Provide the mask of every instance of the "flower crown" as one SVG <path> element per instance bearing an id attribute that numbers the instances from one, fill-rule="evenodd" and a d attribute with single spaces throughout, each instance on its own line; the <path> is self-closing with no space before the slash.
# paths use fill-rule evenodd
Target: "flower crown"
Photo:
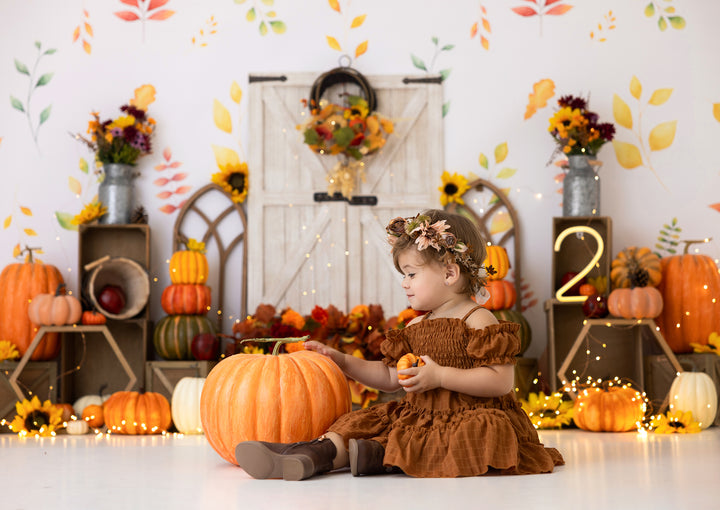
<path id="1" fill-rule="evenodd" d="M 440 253 L 450 252 L 454 257 L 457 264 L 467 269 L 473 280 L 479 280 L 496 273 L 492 266 L 482 267 L 471 257 L 472 248 L 461 241 L 452 233 L 447 231 L 451 228 L 443 219 L 431 224 L 431 218 L 426 215 L 419 214 L 414 217 L 403 218 L 398 217 L 390 221 L 386 228 L 389 244 L 394 245 L 401 236 L 406 235 L 417 245 L 418 252 L 430 246 Z"/>

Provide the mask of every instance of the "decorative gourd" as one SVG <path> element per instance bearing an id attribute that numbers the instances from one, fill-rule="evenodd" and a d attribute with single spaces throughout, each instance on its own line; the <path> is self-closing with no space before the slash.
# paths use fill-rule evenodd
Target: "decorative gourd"
<path id="1" fill-rule="evenodd" d="M 692 343 L 707 345 L 710 333 L 720 331 L 720 276 L 717 265 L 710 257 L 700 254 L 687 254 L 689 246 L 697 241 L 686 241 L 684 254 L 661 258 L 662 281 L 658 287 L 664 302 L 663 310 L 656 319 L 657 326 L 673 352 L 678 353 L 693 352 Z"/>
<path id="2" fill-rule="evenodd" d="M 5 267 L 0 274 L 0 329 L 2 339 L 11 341 L 17 347 L 20 357 L 24 355 L 32 341 L 38 329 L 38 325 L 32 323 L 28 315 L 29 302 L 38 294 L 54 292 L 63 280 L 61 273 L 55 266 L 33 261 L 33 250 L 40 250 L 36 248 L 27 248 L 20 253 L 27 253 L 26 262 L 12 264 Z M 60 350 L 59 333 L 46 333 L 29 359 L 33 361 L 51 360 L 56 357 Z"/>
<path id="3" fill-rule="evenodd" d="M 90 404 L 83 409 L 81 416 L 82 420 L 86 421 L 90 427 L 95 428 L 99 428 L 103 426 L 105 422 L 104 419 L 104 409 L 102 405 Z"/>
<path id="4" fill-rule="evenodd" d="M 130 391 L 120 391 L 113 394 L 104 404 L 105 424 L 111 433 L 134 435 L 160 434 L 167 431 L 171 424 L 171 414 L 169 401 L 161 394 L 153 392 L 142 393 Z"/>
<path id="5" fill-rule="evenodd" d="M 482 306 L 490 310 L 500 310 L 512 308 L 515 304 L 516 300 L 516 291 L 513 283 L 506 280 L 491 280 L 487 282 L 486 288 L 490 294 L 490 298 Z"/>
<path id="6" fill-rule="evenodd" d="M 631 286 L 630 275 L 640 269 L 647 270 L 649 279 L 647 285 L 650 286 L 656 286 L 662 281 L 662 274 L 660 264 L 660 258 L 647 247 L 636 248 L 634 245 L 621 251 L 611 263 L 611 280 L 613 288 L 626 288 Z"/>
<path id="7" fill-rule="evenodd" d="M 599 387 L 593 387 L 581 390 L 575 401 L 573 419 L 576 425 L 583 430 L 592 431 L 623 432 L 637 429 L 644 417 L 645 405 L 640 393 L 630 387 L 608 386 L 603 388 Z"/>
<path id="8" fill-rule="evenodd" d="M 425 362 L 418 356 L 412 353 L 407 353 L 400 358 L 397 363 L 397 371 L 404 370 L 413 367 L 425 366 Z M 405 380 L 413 377 L 412 375 L 398 374 L 397 376 L 399 380 Z"/>
<path id="9" fill-rule="evenodd" d="M 89 426 L 87 422 L 83 420 L 71 420 L 67 421 L 66 430 L 68 434 L 73 435 L 82 435 L 88 433 L 89 429 Z"/>
<path id="10" fill-rule="evenodd" d="M 169 360 L 192 360 L 191 346 L 193 338 L 200 333 L 215 333 L 215 327 L 209 319 L 202 315 L 171 315 L 163 318 L 158 322 L 154 330 L 153 339 L 155 350 L 162 358 Z"/>
<path id="11" fill-rule="evenodd" d="M 163 292 L 161 298 L 161 305 L 164 311 L 170 315 L 180 315 L 184 314 L 193 315 L 199 315 L 206 314 L 210 307 L 211 303 L 211 290 L 208 286 L 200 284 L 174 284 L 166 287 Z"/>
<path id="12" fill-rule="evenodd" d="M 87 310 L 82 313 L 81 322 L 84 325 L 102 325 L 107 323 L 107 317 L 100 312 L 96 311 Z"/>
<path id="13" fill-rule="evenodd" d="M 266 339 L 277 343 L 272 355 L 252 354 L 235 354 L 224 359 L 211 370 L 204 384 L 201 397 L 201 421 L 207 440 L 219 455 L 230 463 L 237 464 L 234 453 L 235 446 L 242 441 L 254 440 L 287 443 L 310 440 L 324 433 L 337 418 L 351 410 L 351 399 L 347 379 L 339 367 L 328 358 L 313 351 L 303 350 L 289 354 L 277 354 L 281 343 L 295 339 Z"/>
<path id="14" fill-rule="evenodd" d="M 172 393 L 171 404 L 171 410 L 172 420 L 178 431 L 184 434 L 202 434 L 203 432 L 200 414 L 200 400 L 203 386 L 206 379 L 201 377 L 183 377 L 176 385 Z"/>
<path id="15" fill-rule="evenodd" d="M 579 286 L 579 295 L 584 296 L 590 296 L 598 292 L 597 288 L 592 284 L 588 283 L 585 283 Z"/>
<path id="16" fill-rule="evenodd" d="M 679 372 L 673 381 L 668 396 L 670 409 L 674 411 L 692 411 L 693 421 L 697 421 L 701 429 L 705 429 L 713 424 L 717 412 L 718 396 L 712 377 L 702 372 Z"/>
<path id="17" fill-rule="evenodd" d="M 61 419 L 64 423 L 70 421 L 73 416 L 76 416 L 75 411 L 71 404 L 67 403 L 58 403 L 53 405 L 57 408 L 60 408 L 62 411 Z"/>
<path id="18" fill-rule="evenodd" d="M 653 319 L 659 315 L 663 308 L 663 299 L 659 290 L 654 287 L 636 287 L 634 288 L 617 288 L 612 291 L 608 298 L 608 308 L 611 315 L 628 319 L 643 319 L 648 318 Z"/>
<path id="19" fill-rule="evenodd" d="M 204 253 L 205 249 L 204 243 L 199 243 L 192 239 L 187 242 L 188 250 L 178 251 L 171 256 L 169 267 L 170 279 L 173 284 L 203 284 L 207 281 L 208 275 L 208 264 L 207 259 Z"/>
<path id="20" fill-rule="evenodd" d="M 521 342 L 519 354 L 520 356 L 527 350 L 531 343 L 532 339 L 532 330 L 529 323 L 522 313 L 514 309 L 505 309 L 503 310 L 493 310 L 492 313 L 498 320 L 514 322 L 520 325 L 520 329 L 518 332 L 518 336 Z"/>
<path id="21" fill-rule="evenodd" d="M 39 294 L 34 297 L 28 307 L 28 316 L 34 324 L 49 326 L 56 326 L 70 324 L 74 324 L 80 321 L 82 314 L 82 307 L 78 299 L 72 296 L 64 294 L 66 287 L 65 283 L 59 283 L 54 294 L 46 293 Z"/>
<path id="22" fill-rule="evenodd" d="M 487 257 L 484 263 L 484 267 L 492 266 L 496 273 L 494 274 L 488 274 L 488 280 L 501 280 L 507 276 L 510 265 L 506 249 L 503 247 L 495 245 L 487 246 Z"/>

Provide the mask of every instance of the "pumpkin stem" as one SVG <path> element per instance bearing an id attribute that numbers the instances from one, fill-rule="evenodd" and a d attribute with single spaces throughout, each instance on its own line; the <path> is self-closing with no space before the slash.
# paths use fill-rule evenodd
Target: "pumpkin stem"
<path id="1" fill-rule="evenodd" d="M 253 338 L 241 340 L 240 343 L 251 342 L 265 343 L 276 342 L 272 352 L 272 356 L 277 356 L 281 345 L 287 343 L 294 343 L 308 340 L 310 337 L 310 335 L 306 335 L 302 337 L 269 338 Z"/>
<path id="2" fill-rule="evenodd" d="M 55 292 L 55 296 L 59 296 L 67 294 L 66 293 L 66 284 L 64 283 L 59 283 L 57 287 Z"/>
<path id="3" fill-rule="evenodd" d="M 704 243 L 708 243 L 713 239 L 711 238 L 704 238 L 706 239 L 694 240 L 686 240 L 680 241 L 685 243 L 683 254 L 688 254 L 689 248 L 692 244 Z"/>
<path id="4" fill-rule="evenodd" d="M 19 252 L 17 256 L 18 257 L 22 256 L 23 254 L 27 254 L 27 261 L 28 263 L 32 263 L 34 262 L 33 257 L 33 252 L 35 251 L 39 251 L 42 249 L 39 247 L 30 247 L 26 245 L 24 249 Z"/>

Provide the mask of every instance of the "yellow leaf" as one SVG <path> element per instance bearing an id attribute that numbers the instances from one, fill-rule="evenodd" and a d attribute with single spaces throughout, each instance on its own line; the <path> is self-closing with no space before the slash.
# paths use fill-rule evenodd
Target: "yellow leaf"
<path id="1" fill-rule="evenodd" d="M 720 103 L 717 103 L 713 104 L 713 115 L 718 122 L 720 122 Z"/>
<path id="2" fill-rule="evenodd" d="M 505 211 L 500 211 L 493 216 L 490 227 L 490 235 L 494 235 L 500 233 L 505 232 L 511 229 L 513 225 L 512 220 L 509 214 Z"/>
<path id="3" fill-rule="evenodd" d="M 673 143 L 676 131 L 677 121 L 668 121 L 670 122 L 665 122 L 658 125 L 651 130 L 649 137 L 649 145 L 652 151 L 656 151 L 664 149 L 668 147 Z"/>
<path id="4" fill-rule="evenodd" d="M 363 14 L 354 18 L 351 25 L 351 28 L 355 28 L 361 26 L 365 20 L 367 15 Z"/>
<path id="5" fill-rule="evenodd" d="M 29 228 L 25 228 L 24 231 L 26 235 L 31 236 L 37 236 L 37 234 L 34 230 Z"/>
<path id="6" fill-rule="evenodd" d="M 654 91 L 648 103 L 657 106 L 662 104 L 666 102 L 670 97 L 673 91 L 673 88 L 664 88 L 662 89 L 658 89 Z"/>
<path id="7" fill-rule="evenodd" d="M 636 76 L 633 76 L 630 83 L 630 91 L 634 98 L 638 100 L 639 100 L 642 92 L 642 86 L 640 82 Z"/>
<path id="8" fill-rule="evenodd" d="M 212 145 L 213 150 L 215 155 L 217 165 L 222 171 L 229 167 L 238 167 L 240 164 L 240 160 L 238 154 L 234 150 L 220 146 Z"/>
<path id="9" fill-rule="evenodd" d="M 18 257 L 21 253 L 21 248 L 19 243 L 15 245 L 15 246 L 13 249 L 13 258 L 14 258 Z"/>
<path id="10" fill-rule="evenodd" d="M 83 45 L 83 49 L 88 55 L 91 54 L 92 50 L 92 48 L 90 44 L 86 41 L 84 39 L 82 43 Z"/>
<path id="11" fill-rule="evenodd" d="M 12 222 L 12 215 L 9 215 L 4 221 L 4 229 L 8 229 Z"/>
<path id="12" fill-rule="evenodd" d="M 635 145 L 614 140 L 612 142 L 618 162 L 622 166 L 627 169 L 631 169 L 643 165 L 642 157 L 639 149 Z"/>
<path id="13" fill-rule="evenodd" d="M 507 142 L 502 143 L 497 145 L 494 152 L 495 159 L 495 163 L 498 164 L 505 160 L 508 153 L 508 149 Z"/>
<path id="14" fill-rule="evenodd" d="M 336 11 L 339 12 L 341 12 L 339 2 L 338 0 L 328 0 L 328 2 L 331 8 Z"/>
<path id="15" fill-rule="evenodd" d="M 68 179 L 69 183 L 69 187 L 72 193 L 77 194 L 75 195 L 80 195 L 82 191 L 81 183 L 78 180 L 71 176 L 69 176 Z"/>
<path id="16" fill-rule="evenodd" d="M 232 99 L 235 103 L 240 104 L 242 97 L 242 90 L 236 81 L 233 81 L 231 85 L 230 94 Z"/>
<path id="17" fill-rule="evenodd" d="M 215 125 L 220 129 L 228 133 L 232 133 L 232 123 L 230 114 L 228 110 L 216 99 L 214 99 L 213 108 L 213 116 Z"/>
<path id="18" fill-rule="evenodd" d="M 342 51 L 341 47 L 337 40 L 334 37 L 330 36 L 326 36 L 327 41 L 329 46 L 333 49 L 337 51 Z"/>
<path id="19" fill-rule="evenodd" d="M 545 107 L 547 104 L 547 100 L 553 96 L 555 92 L 555 83 L 550 79 L 544 79 L 537 82 L 533 86 L 533 92 L 528 95 L 528 103 L 524 117 L 525 121 L 531 117 L 536 113 L 538 109 Z"/>
<path id="20" fill-rule="evenodd" d="M 366 52 L 367 50 L 368 44 L 368 40 L 364 41 L 358 45 L 355 51 L 355 56 L 356 58 L 360 56 Z"/>
<path id="21" fill-rule="evenodd" d="M 632 115 L 631 111 L 628 105 L 616 94 L 614 94 L 613 101 L 613 114 L 616 122 L 620 125 L 628 129 L 632 129 L 633 124 Z"/>
<path id="22" fill-rule="evenodd" d="M 32 211 L 28 208 L 26 207 L 20 206 L 20 209 L 23 214 L 27 216 L 33 216 L 33 215 Z"/>

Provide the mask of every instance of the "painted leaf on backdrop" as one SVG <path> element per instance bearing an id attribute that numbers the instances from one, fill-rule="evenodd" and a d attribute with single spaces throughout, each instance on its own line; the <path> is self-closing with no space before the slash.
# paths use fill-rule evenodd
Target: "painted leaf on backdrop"
<path id="1" fill-rule="evenodd" d="M 625 101 L 616 94 L 614 94 L 613 99 L 613 115 L 616 122 L 623 127 L 628 129 L 632 129 L 633 123 L 632 114 L 630 108 Z"/>
<path id="2" fill-rule="evenodd" d="M 73 224 L 71 220 L 75 217 L 70 213 L 56 211 L 55 214 L 57 220 L 59 224 L 63 229 L 71 231 L 78 231 L 78 225 Z"/>
<path id="3" fill-rule="evenodd" d="M 518 14 L 525 17 L 533 16 L 539 14 L 535 10 L 529 7 L 523 6 L 519 7 L 514 7 L 510 9 L 517 14 Z"/>
<path id="4" fill-rule="evenodd" d="M 147 110 L 148 106 L 155 101 L 156 89 L 152 84 L 145 84 L 140 86 L 134 90 L 134 97 L 130 100 L 130 104 L 138 108 L 143 110 Z"/>
<path id="5" fill-rule="evenodd" d="M 140 19 L 138 15 L 131 11 L 119 11 L 114 13 L 117 17 L 126 21 L 135 21 Z"/>
<path id="6" fill-rule="evenodd" d="M 360 56 L 366 52 L 368 46 L 368 42 L 369 41 L 365 40 L 357 46 L 355 52 L 355 56 L 356 58 Z"/>
<path id="7" fill-rule="evenodd" d="M 9 228 L 12 222 L 12 215 L 8 215 L 10 216 L 6 217 L 3 223 L 3 228 L 5 229 Z"/>
<path id="8" fill-rule="evenodd" d="M 79 167 L 80 171 L 86 174 L 90 173 L 89 172 L 89 167 L 88 162 L 84 159 L 86 158 L 80 158 L 79 163 Z"/>
<path id="9" fill-rule="evenodd" d="M 640 82 L 636 76 L 633 76 L 630 83 L 630 91 L 633 97 L 638 100 L 640 99 L 642 91 L 642 86 Z"/>
<path id="10" fill-rule="evenodd" d="M 163 158 L 169 163 L 172 157 L 172 152 L 170 148 L 171 147 L 166 147 L 163 151 Z"/>
<path id="11" fill-rule="evenodd" d="M 720 203 L 714 203 L 716 204 L 711 204 L 709 207 L 717 211 L 718 212 L 720 212 Z"/>
<path id="12" fill-rule="evenodd" d="M 166 4 L 170 0 L 151 0 L 149 6 L 148 5 L 148 10 L 152 10 L 162 6 Z"/>
<path id="13" fill-rule="evenodd" d="M 508 149 L 507 142 L 504 142 L 497 145 L 494 151 L 495 163 L 498 164 L 506 159 L 508 153 Z"/>
<path id="14" fill-rule="evenodd" d="M 192 186 L 181 186 L 177 188 L 174 193 L 177 194 L 185 194 L 189 192 L 192 188 Z"/>
<path id="15" fill-rule="evenodd" d="M 80 182 L 75 178 L 71 176 L 68 177 L 68 182 L 69 188 L 72 193 L 76 195 L 81 195 L 82 191 L 82 187 Z"/>
<path id="16" fill-rule="evenodd" d="M 265 21 L 261 21 L 261 22 L 258 28 L 260 35 L 263 36 L 267 35 L 268 31 L 267 24 L 266 25 Z"/>
<path id="17" fill-rule="evenodd" d="M 719 122 L 720 122 L 720 103 L 714 103 L 713 106 L 713 115 L 715 119 Z"/>
<path id="18" fill-rule="evenodd" d="M 476 22 L 472 25 L 471 29 L 471 33 L 470 37 L 473 38 L 474 38 L 477 33 L 478 29 L 478 23 Z"/>
<path id="19" fill-rule="evenodd" d="M 149 15 L 148 19 L 153 20 L 165 20 L 169 18 L 176 13 L 172 10 L 161 10 L 154 13 L 150 16 Z"/>
<path id="20" fill-rule="evenodd" d="M 160 211 L 166 214 L 172 214 L 178 207 L 175 206 L 170 204 L 166 204 L 159 208 L 159 212 Z"/>
<path id="21" fill-rule="evenodd" d="M 334 37 L 330 36 L 326 36 L 327 42 L 331 49 L 333 49 L 337 51 L 342 51 L 341 47 L 339 43 Z"/>
<path id="22" fill-rule="evenodd" d="M 684 29 L 686 25 L 685 19 L 683 17 L 677 16 L 670 16 L 668 18 L 672 27 L 675 29 Z"/>
<path id="23" fill-rule="evenodd" d="M 277 34 L 281 34 L 285 33 L 287 28 L 284 22 L 282 21 L 277 20 L 273 21 L 270 21 L 269 23 L 273 32 Z"/>
<path id="24" fill-rule="evenodd" d="M 13 258 L 17 258 L 21 253 L 22 252 L 20 244 L 19 243 L 15 245 L 13 249 Z"/>
<path id="25" fill-rule="evenodd" d="M 331 8 L 339 13 L 341 12 L 340 6 L 338 0 L 328 0 L 328 2 Z"/>
<path id="26" fill-rule="evenodd" d="M 413 63 L 413 66 L 421 70 L 427 71 L 427 68 L 423 60 L 415 55 L 411 54 L 411 59 Z"/>
<path id="27" fill-rule="evenodd" d="M 94 34 L 92 27 L 88 22 L 84 22 L 84 27 L 87 34 L 92 37 Z"/>
<path id="28" fill-rule="evenodd" d="M 236 104 L 240 104 L 242 97 L 242 90 L 238 83 L 234 80 L 231 85 L 230 90 L 230 94 L 231 98 Z"/>
<path id="29" fill-rule="evenodd" d="M 484 49 L 487 50 L 489 49 L 489 40 L 483 36 L 481 34 L 481 44 Z"/>
<path id="30" fill-rule="evenodd" d="M 256 13 L 254 8 L 251 8 L 246 14 L 246 19 L 248 22 L 252 22 L 254 21 L 256 17 Z"/>
<path id="31" fill-rule="evenodd" d="M 73 33 L 73 43 L 77 41 L 79 37 L 80 33 L 80 26 L 76 26 Z"/>
<path id="32" fill-rule="evenodd" d="M 176 161 L 174 162 L 172 162 L 169 166 L 168 164 L 168 168 L 172 168 L 174 169 L 180 167 L 182 164 L 182 162 Z"/>
<path id="33" fill-rule="evenodd" d="M 172 196 L 173 192 L 169 191 L 163 191 L 161 192 L 156 194 L 156 197 L 163 200 L 168 198 Z"/>
<path id="34" fill-rule="evenodd" d="M 642 156 L 639 149 L 634 145 L 629 143 L 613 140 L 612 142 L 616 157 L 620 165 L 627 169 L 631 169 L 643 165 Z"/>
<path id="35" fill-rule="evenodd" d="M 506 179 L 511 177 L 516 174 L 517 170 L 512 168 L 505 167 L 497 174 L 496 178 L 499 179 Z"/>
<path id="36" fill-rule="evenodd" d="M 212 145 L 212 148 L 215 155 L 217 165 L 222 171 L 229 167 L 238 167 L 240 164 L 240 160 L 238 154 L 233 150 L 228 148 L 215 145 Z"/>
<path id="37" fill-rule="evenodd" d="M 512 221 L 510 215 L 505 211 L 500 211 L 494 215 L 491 221 L 490 228 L 490 234 L 493 235 L 500 233 L 505 232 L 509 230 L 513 227 Z"/>
<path id="38" fill-rule="evenodd" d="M 33 229 L 29 228 L 26 228 L 22 230 L 26 235 L 31 236 L 37 236 L 38 234 Z"/>
<path id="39" fill-rule="evenodd" d="M 673 88 L 661 88 L 663 89 L 658 89 L 654 91 L 648 103 L 655 106 L 658 106 L 666 102 L 670 97 L 673 91 Z"/>
<path id="40" fill-rule="evenodd" d="M 157 186 L 163 186 L 167 184 L 170 180 L 166 178 L 162 177 L 164 178 L 159 178 L 153 181 L 153 184 Z"/>
<path id="41" fill-rule="evenodd" d="M 24 215 L 32 217 L 33 215 L 33 214 L 30 208 L 22 206 L 20 206 L 20 209 L 21 211 Z"/>
<path id="42" fill-rule="evenodd" d="M 564 14 L 573 8 L 573 5 L 562 4 L 552 8 L 545 12 L 545 14 L 550 15 L 560 15 Z M 547 1 L 545 5 L 548 5 Z"/>
<path id="43" fill-rule="evenodd" d="M 479 163 L 483 168 L 487 169 L 489 168 L 489 164 L 488 159 L 486 155 L 482 153 L 480 153 L 479 158 Z"/>
<path id="44" fill-rule="evenodd" d="M 121 3 L 132 6 L 137 7 L 139 7 L 138 2 L 138 0 L 120 0 Z"/>
<path id="45" fill-rule="evenodd" d="M 655 126 L 651 131 L 649 137 L 649 145 L 652 151 L 656 151 L 664 149 L 668 147 L 673 143 L 676 131 L 677 121 L 668 121 Z"/>
<path id="46" fill-rule="evenodd" d="M 555 85 L 552 79 L 543 79 L 533 84 L 533 91 L 528 96 L 528 103 L 524 117 L 525 121 L 526 120 L 533 116 L 538 110 L 547 106 L 547 102 L 555 93 Z"/>
<path id="47" fill-rule="evenodd" d="M 232 123 L 231 116 L 228 110 L 216 99 L 214 99 L 213 108 L 213 116 L 215 125 L 221 130 L 231 134 L 232 130 Z"/>
<path id="48" fill-rule="evenodd" d="M 186 173 L 177 173 L 171 177 L 171 180 L 176 182 L 179 181 L 183 180 L 189 175 Z"/>
<path id="49" fill-rule="evenodd" d="M 87 54 L 91 54 L 92 50 L 92 48 L 90 44 L 85 40 L 82 41 L 83 49 Z"/>
<path id="50" fill-rule="evenodd" d="M 360 26 L 364 23 L 365 20 L 367 15 L 363 14 L 354 18 L 351 24 L 351 28 L 356 28 Z"/>

